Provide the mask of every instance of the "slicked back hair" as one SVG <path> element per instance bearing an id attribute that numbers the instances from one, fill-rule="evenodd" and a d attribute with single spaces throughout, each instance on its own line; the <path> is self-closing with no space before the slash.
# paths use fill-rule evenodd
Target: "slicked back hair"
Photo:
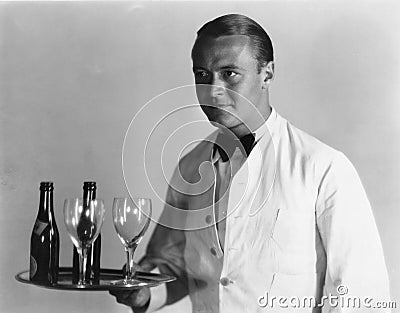
<path id="1" fill-rule="evenodd" d="M 196 41 L 201 37 L 206 37 L 217 38 L 222 36 L 237 35 L 244 35 L 250 38 L 253 49 L 254 56 L 258 63 L 258 72 L 260 72 L 262 67 L 274 59 L 273 54 L 273 46 L 270 37 L 262 27 L 258 23 L 246 16 L 239 14 L 227 14 L 229 15 L 224 15 L 206 23 L 197 31 L 197 37 Z"/>

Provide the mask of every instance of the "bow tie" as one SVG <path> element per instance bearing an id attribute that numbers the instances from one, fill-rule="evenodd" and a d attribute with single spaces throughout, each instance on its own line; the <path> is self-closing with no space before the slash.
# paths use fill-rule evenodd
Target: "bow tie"
<path id="1" fill-rule="evenodd" d="M 215 144 L 215 146 L 218 150 L 223 161 L 224 162 L 228 161 L 233 154 L 237 146 L 241 151 L 246 153 L 248 157 L 254 145 L 255 137 L 253 133 L 250 133 L 244 136 L 239 139 L 232 134 L 220 133 L 217 137 Z"/>

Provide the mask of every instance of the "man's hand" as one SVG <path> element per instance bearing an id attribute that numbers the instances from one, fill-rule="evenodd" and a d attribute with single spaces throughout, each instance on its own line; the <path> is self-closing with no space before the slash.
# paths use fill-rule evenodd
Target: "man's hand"
<path id="1" fill-rule="evenodd" d="M 138 313 L 143 312 L 147 309 L 149 303 L 150 297 L 150 289 L 147 287 L 141 287 L 140 289 L 124 291 L 122 290 L 110 290 L 109 293 L 115 297 L 117 302 L 128 306 L 132 307 L 135 313 L 138 312 Z M 145 271 L 145 269 L 135 263 L 135 271 Z M 125 265 L 123 270 L 125 273 Z"/>
<path id="2" fill-rule="evenodd" d="M 150 299 L 150 289 L 147 287 L 142 287 L 142 288 L 135 290 L 131 291 L 127 291 L 113 290 L 109 291 L 110 294 L 116 297 L 116 301 L 119 303 L 132 307 L 134 310 L 134 312 L 141 312 L 136 309 L 142 308 L 145 309 Z"/>

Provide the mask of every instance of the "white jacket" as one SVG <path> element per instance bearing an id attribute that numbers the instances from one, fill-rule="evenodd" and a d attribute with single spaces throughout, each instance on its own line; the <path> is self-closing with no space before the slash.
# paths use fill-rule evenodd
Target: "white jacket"
<path id="1" fill-rule="evenodd" d="M 212 166 L 213 134 L 182 159 L 171 181 L 166 200 L 167 204 L 147 249 L 147 253 L 142 263 L 150 263 L 162 272 L 178 276 L 178 281 L 166 285 L 167 293 L 152 288 L 150 309 L 172 303 L 189 293 L 193 312 L 321 312 L 389 312 L 390 310 L 371 309 L 378 301 L 389 301 L 389 283 L 381 243 L 370 205 L 356 170 L 344 155 L 291 125 L 273 109 L 271 115 L 256 136 L 259 140 L 246 161 L 234 178 L 230 189 L 224 251 L 219 244 L 213 209 L 215 171 Z M 321 296 L 334 297 L 325 299 L 324 306 L 311 308 L 306 299 L 313 298 L 314 304 L 320 303 Z M 341 293 L 344 298 L 335 300 Z"/>

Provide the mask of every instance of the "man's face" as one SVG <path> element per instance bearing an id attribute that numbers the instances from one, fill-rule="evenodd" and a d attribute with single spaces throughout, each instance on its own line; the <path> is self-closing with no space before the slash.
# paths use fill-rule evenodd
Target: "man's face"
<path id="1" fill-rule="evenodd" d="M 258 73 L 258 63 L 254 56 L 249 37 L 241 35 L 199 38 L 195 43 L 192 54 L 197 96 L 202 109 L 210 121 L 221 127 L 226 127 L 237 135 L 241 136 L 258 127 L 262 122 L 260 117 L 265 117 L 269 111 L 268 96 L 268 90 L 266 80 L 268 74 L 265 67 Z M 273 69 L 270 63 L 269 68 Z"/>

